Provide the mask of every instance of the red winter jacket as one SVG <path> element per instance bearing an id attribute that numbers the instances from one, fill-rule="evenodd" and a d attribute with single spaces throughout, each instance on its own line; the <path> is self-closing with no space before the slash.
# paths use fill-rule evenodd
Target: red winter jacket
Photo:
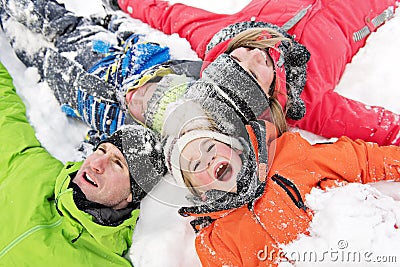
<path id="1" fill-rule="evenodd" d="M 311 145 L 297 133 L 286 132 L 270 144 L 270 148 L 276 146 L 274 155 L 270 153 L 269 158 L 273 158 L 273 162 L 268 172 L 265 189 L 262 195 L 250 205 L 246 205 L 239 208 L 204 214 L 187 214 L 195 217 L 210 216 L 215 221 L 200 231 L 196 237 L 196 250 L 203 266 L 276 266 L 278 261 L 284 256 L 279 248 L 279 244 L 287 244 L 297 238 L 299 234 L 306 233 L 312 218 L 312 211 L 303 205 L 303 201 L 312 188 L 317 187 L 325 188 L 349 182 L 369 183 L 384 180 L 391 180 L 400 181 L 400 147 L 396 146 L 380 147 L 376 144 L 362 141 L 353 141 L 347 137 L 343 137 L 333 144 L 323 144 Z"/>
<path id="2" fill-rule="evenodd" d="M 120 8 L 135 18 L 139 19 L 162 31 L 167 34 L 177 33 L 188 40 L 198 55 L 206 61 L 211 61 L 226 50 L 228 41 L 221 43 L 205 54 L 206 47 L 213 36 L 224 27 L 238 22 L 251 20 L 267 22 L 281 26 L 305 8 L 309 7 L 304 17 L 288 31 L 300 43 L 306 46 L 312 55 L 308 65 L 306 86 L 301 95 L 306 104 L 306 114 L 304 118 L 298 121 L 288 120 L 289 124 L 325 137 L 339 137 L 344 135 L 354 139 L 360 139 L 376 142 L 381 145 L 393 144 L 400 145 L 399 122 L 400 116 L 380 107 L 372 107 L 342 96 L 333 91 L 343 73 L 345 67 L 360 48 L 364 46 L 366 38 L 357 41 L 353 41 L 353 34 L 363 29 L 368 32 L 376 30 L 373 19 L 390 7 L 394 7 L 396 0 L 365 0 L 343 1 L 319 0 L 288 0 L 284 1 L 274 0 L 270 1 L 258 0 L 253 0 L 239 12 L 231 15 L 214 13 L 181 4 L 168 5 L 168 2 L 156 0 L 119 0 Z"/>

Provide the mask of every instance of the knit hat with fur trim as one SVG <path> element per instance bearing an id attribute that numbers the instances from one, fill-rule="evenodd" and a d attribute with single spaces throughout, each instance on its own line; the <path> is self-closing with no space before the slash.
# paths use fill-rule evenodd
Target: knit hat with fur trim
<path id="1" fill-rule="evenodd" d="M 164 154 L 168 170 L 174 178 L 178 186 L 186 187 L 182 174 L 180 164 L 180 155 L 183 150 L 190 142 L 200 138 L 209 138 L 221 142 L 230 146 L 231 148 L 242 151 L 243 149 L 242 145 L 237 139 L 220 133 L 215 131 L 209 130 L 193 130 L 186 133 L 179 137 L 170 136 L 165 140 L 164 145 Z"/>
<path id="2" fill-rule="evenodd" d="M 286 92 L 288 99 L 286 104 L 280 101 L 282 106 L 287 108 L 287 117 L 294 120 L 298 120 L 305 116 L 305 106 L 304 101 L 299 97 L 304 88 L 306 80 L 306 65 L 310 57 L 309 51 L 284 30 L 276 25 L 264 22 L 256 22 L 250 21 L 246 22 L 242 22 L 230 25 L 215 34 L 207 47 L 207 52 L 220 43 L 232 38 L 241 32 L 251 28 L 263 28 L 268 27 L 280 33 L 291 41 L 281 41 L 276 48 L 267 50 L 274 62 L 275 69 L 282 69 L 280 85 L 286 85 L 285 88 L 278 88 L 279 91 Z M 228 62 L 236 62 L 227 55 L 221 54 L 203 70 L 209 69 L 207 74 L 214 82 L 228 86 L 231 80 L 225 78 L 229 68 L 224 67 Z M 243 82 L 239 88 L 245 88 L 244 92 L 247 92 L 248 85 Z M 238 64 L 234 69 L 235 72 L 239 73 L 238 68 L 242 68 Z M 271 51 L 275 49 L 280 53 L 274 55 Z M 268 38 L 268 36 L 260 36 L 260 38 Z M 235 77 L 232 73 L 229 77 Z M 253 79 L 249 74 L 249 79 Z M 234 86 L 238 86 L 235 82 Z M 233 63 L 228 64 L 233 66 Z"/>
<path id="3" fill-rule="evenodd" d="M 166 172 L 161 144 L 151 130 L 139 125 L 128 125 L 123 126 L 106 139 L 100 142 L 99 145 L 103 143 L 110 143 L 116 146 L 123 154 L 128 164 L 131 185 L 131 189 L 133 196 L 133 203 L 141 201 L 152 189 L 160 180 Z"/>

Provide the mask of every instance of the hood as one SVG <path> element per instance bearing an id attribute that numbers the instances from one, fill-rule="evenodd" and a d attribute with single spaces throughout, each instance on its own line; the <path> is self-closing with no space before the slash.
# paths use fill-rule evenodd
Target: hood
<path id="1" fill-rule="evenodd" d="M 191 196 L 190 200 L 195 204 L 190 207 L 182 207 L 178 212 L 183 216 L 193 216 L 198 218 L 191 223 L 196 232 L 201 227 L 207 226 L 214 220 L 223 217 L 232 212 L 236 209 L 245 206 L 252 211 L 254 204 L 264 193 L 269 164 L 271 164 L 273 159 L 275 148 L 270 145 L 276 143 L 271 141 L 277 138 L 277 132 L 275 127 L 272 123 L 264 121 L 253 121 L 246 126 L 251 143 L 246 142 L 244 138 L 239 139 L 244 149 L 241 155 L 242 163 L 242 168 L 237 177 L 237 192 L 233 193 L 217 190 L 210 190 L 205 193 L 205 199 L 198 197 Z"/>

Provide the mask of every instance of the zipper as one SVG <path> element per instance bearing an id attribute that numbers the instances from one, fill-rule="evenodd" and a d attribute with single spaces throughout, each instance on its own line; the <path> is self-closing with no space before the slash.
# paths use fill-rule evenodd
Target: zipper
<path id="1" fill-rule="evenodd" d="M 61 189 L 55 197 L 54 203 L 57 211 L 60 216 L 64 216 L 62 212 L 59 210 L 58 206 L 58 202 L 61 196 L 73 190 L 71 189 L 73 188 L 68 188 L 62 191 L 61 192 Z"/>
<path id="2" fill-rule="evenodd" d="M 62 223 L 63 218 L 60 218 L 59 220 L 51 224 L 47 224 L 39 225 L 33 227 L 27 231 L 23 233 L 6 246 L 3 250 L 0 251 L 0 258 L 1 258 L 9 251 L 19 243 L 21 242 L 29 236 L 36 232 L 41 230 L 44 229 L 49 229 L 54 228 L 58 226 Z"/>
<path id="3" fill-rule="evenodd" d="M 299 191 L 294 183 L 280 175 L 276 174 L 271 177 L 271 179 L 284 189 L 284 190 L 288 195 L 297 207 L 302 210 L 307 211 L 308 207 L 305 204 Z"/>

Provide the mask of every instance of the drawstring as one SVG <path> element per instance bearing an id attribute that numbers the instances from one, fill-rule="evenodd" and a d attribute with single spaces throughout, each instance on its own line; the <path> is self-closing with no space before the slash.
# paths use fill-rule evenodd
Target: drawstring
<path id="1" fill-rule="evenodd" d="M 255 121 L 249 121 L 246 127 L 255 155 L 258 168 L 258 172 L 259 180 L 263 181 L 266 179 L 268 171 L 268 144 L 269 138 L 267 133 L 265 121 L 261 120 Z"/>
<path id="2" fill-rule="evenodd" d="M 75 243 L 81 236 L 82 235 L 82 231 L 81 231 L 78 236 L 72 239 L 71 242 L 71 243 Z"/>
<path id="3" fill-rule="evenodd" d="M 283 30 L 288 31 L 290 29 L 300 21 L 306 14 L 308 10 L 309 9 L 313 6 L 311 4 L 305 8 L 301 10 L 293 17 L 288 21 L 281 27 Z"/>
<path id="4" fill-rule="evenodd" d="M 273 175 L 271 179 L 284 189 L 285 191 L 289 196 L 298 208 L 304 210 L 305 212 L 308 208 L 305 205 L 300 193 L 294 183 L 287 179 L 282 176 L 276 174 L 274 175 Z M 296 196 L 294 196 L 290 189 L 292 189 L 294 192 Z"/>

